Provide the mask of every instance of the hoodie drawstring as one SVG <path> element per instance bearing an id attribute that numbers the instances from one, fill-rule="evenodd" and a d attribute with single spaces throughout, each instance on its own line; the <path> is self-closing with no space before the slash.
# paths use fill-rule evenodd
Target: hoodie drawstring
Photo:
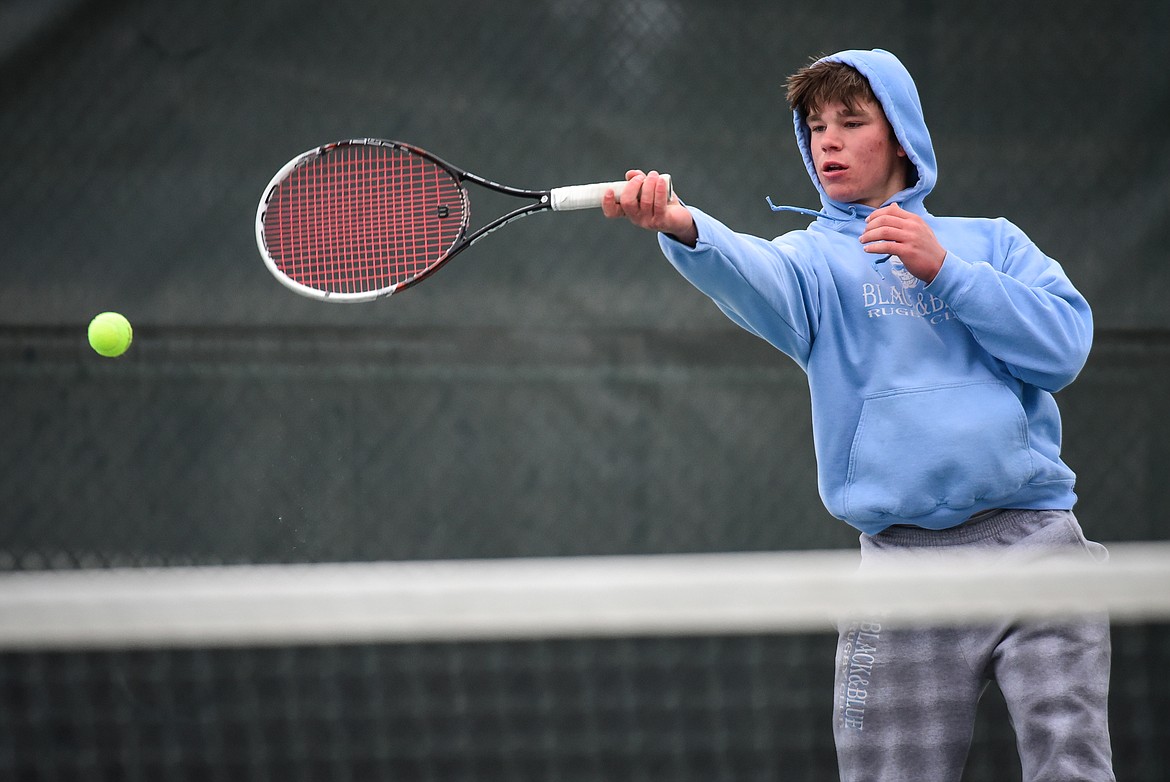
<path id="1" fill-rule="evenodd" d="M 849 208 L 849 217 L 845 218 L 832 215 L 827 212 L 793 206 L 778 205 L 774 204 L 770 196 L 766 196 L 766 200 L 770 208 L 774 212 L 792 212 L 801 214 L 812 217 L 819 217 L 838 222 L 845 222 L 856 217 L 856 210 L 852 207 Z"/>
<path id="2" fill-rule="evenodd" d="M 799 207 L 774 204 L 770 196 L 766 196 L 766 200 L 772 212 L 791 212 L 817 218 L 822 218 L 836 222 L 847 222 L 857 217 L 856 209 L 852 206 L 847 209 L 849 217 L 840 217 L 821 211 Z M 892 255 L 876 256 L 871 264 L 875 272 L 884 280 L 885 276 L 880 269 L 879 265 L 888 261 Z"/>

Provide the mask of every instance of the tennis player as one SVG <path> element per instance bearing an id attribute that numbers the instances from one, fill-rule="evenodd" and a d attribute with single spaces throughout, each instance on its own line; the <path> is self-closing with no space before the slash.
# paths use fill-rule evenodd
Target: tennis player
<path id="1" fill-rule="evenodd" d="M 788 78 L 798 148 L 822 205 L 820 211 L 778 206 L 815 217 L 809 226 L 769 240 L 734 232 L 711 216 L 672 197 L 655 172 L 630 171 L 619 203 L 607 193 L 604 213 L 656 232 L 667 259 L 733 321 L 794 359 L 809 375 L 820 494 L 829 511 L 860 530 L 863 569 L 904 553 L 926 558 L 968 549 L 1005 557 L 1068 555 L 1105 559 L 1104 548 L 1087 540 L 1074 516 L 1074 474 L 1061 459 L 1061 422 L 1053 394 L 1075 379 L 1087 358 L 1092 338 L 1091 310 L 1060 267 L 1008 220 L 933 216 L 923 203 L 936 181 L 936 161 L 915 84 L 901 62 L 887 51 L 845 51 L 816 61 Z M 842 780 L 958 782 L 970 747 L 977 702 L 991 679 L 1001 688 L 1015 729 L 1025 780 L 1114 780 L 1106 711 L 1110 662 L 1109 622 L 1102 620 L 892 631 L 878 621 L 842 623 L 836 662 L 835 737 Z"/>

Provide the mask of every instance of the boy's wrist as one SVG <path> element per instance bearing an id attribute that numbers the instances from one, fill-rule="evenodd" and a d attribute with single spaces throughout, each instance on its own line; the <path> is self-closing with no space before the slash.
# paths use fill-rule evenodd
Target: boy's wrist
<path id="1" fill-rule="evenodd" d="M 670 232 L 664 232 L 666 236 L 693 249 L 697 246 L 698 234 L 697 226 L 692 216 L 689 224 L 680 231 Z"/>

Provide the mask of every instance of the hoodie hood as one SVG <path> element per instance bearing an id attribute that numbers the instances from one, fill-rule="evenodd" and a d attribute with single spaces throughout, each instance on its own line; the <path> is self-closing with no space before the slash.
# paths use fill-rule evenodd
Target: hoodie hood
<path id="1" fill-rule="evenodd" d="M 908 188 L 892 196 L 886 203 L 896 202 L 904 209 L 924 213 L 923 201 L 935 185 L 937 174 L 936 160 L 916 86 L 909 72 L 893 54 L 880 49 L 844 51 L 825 57 L 817 62 L 836 61 L 852 66 L 867 79 L 908 158 L 917 171 L 917 180 Z M 800 209 L 791 210 L 835 221 L 847 221 L 867 214 L 873 209 L 861 205 L 833 201 L 826 194 L 820 183 L 810 150 L 809 132 L 802 115 L 794 110 L 793 115 L 796 139 L 808 173 L 821 198 L 823 212 Z"/>

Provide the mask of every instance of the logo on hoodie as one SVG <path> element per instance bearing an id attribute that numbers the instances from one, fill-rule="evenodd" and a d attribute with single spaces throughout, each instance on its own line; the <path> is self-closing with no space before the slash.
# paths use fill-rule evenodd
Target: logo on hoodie
<path id="1" fill-rule="evenodd" d="M 926 291 L 922 281 L 909 272 L 897 256 L 891 256 L 887 265 L 894 279 L 883 278 L 881 283 L 863 283 L 862 288 L 862 301 L 869 318 L 896 316 L 926 319 L 931 325 L 936 325 L 954 317 L 948 305 L 937 297 Z"/>

